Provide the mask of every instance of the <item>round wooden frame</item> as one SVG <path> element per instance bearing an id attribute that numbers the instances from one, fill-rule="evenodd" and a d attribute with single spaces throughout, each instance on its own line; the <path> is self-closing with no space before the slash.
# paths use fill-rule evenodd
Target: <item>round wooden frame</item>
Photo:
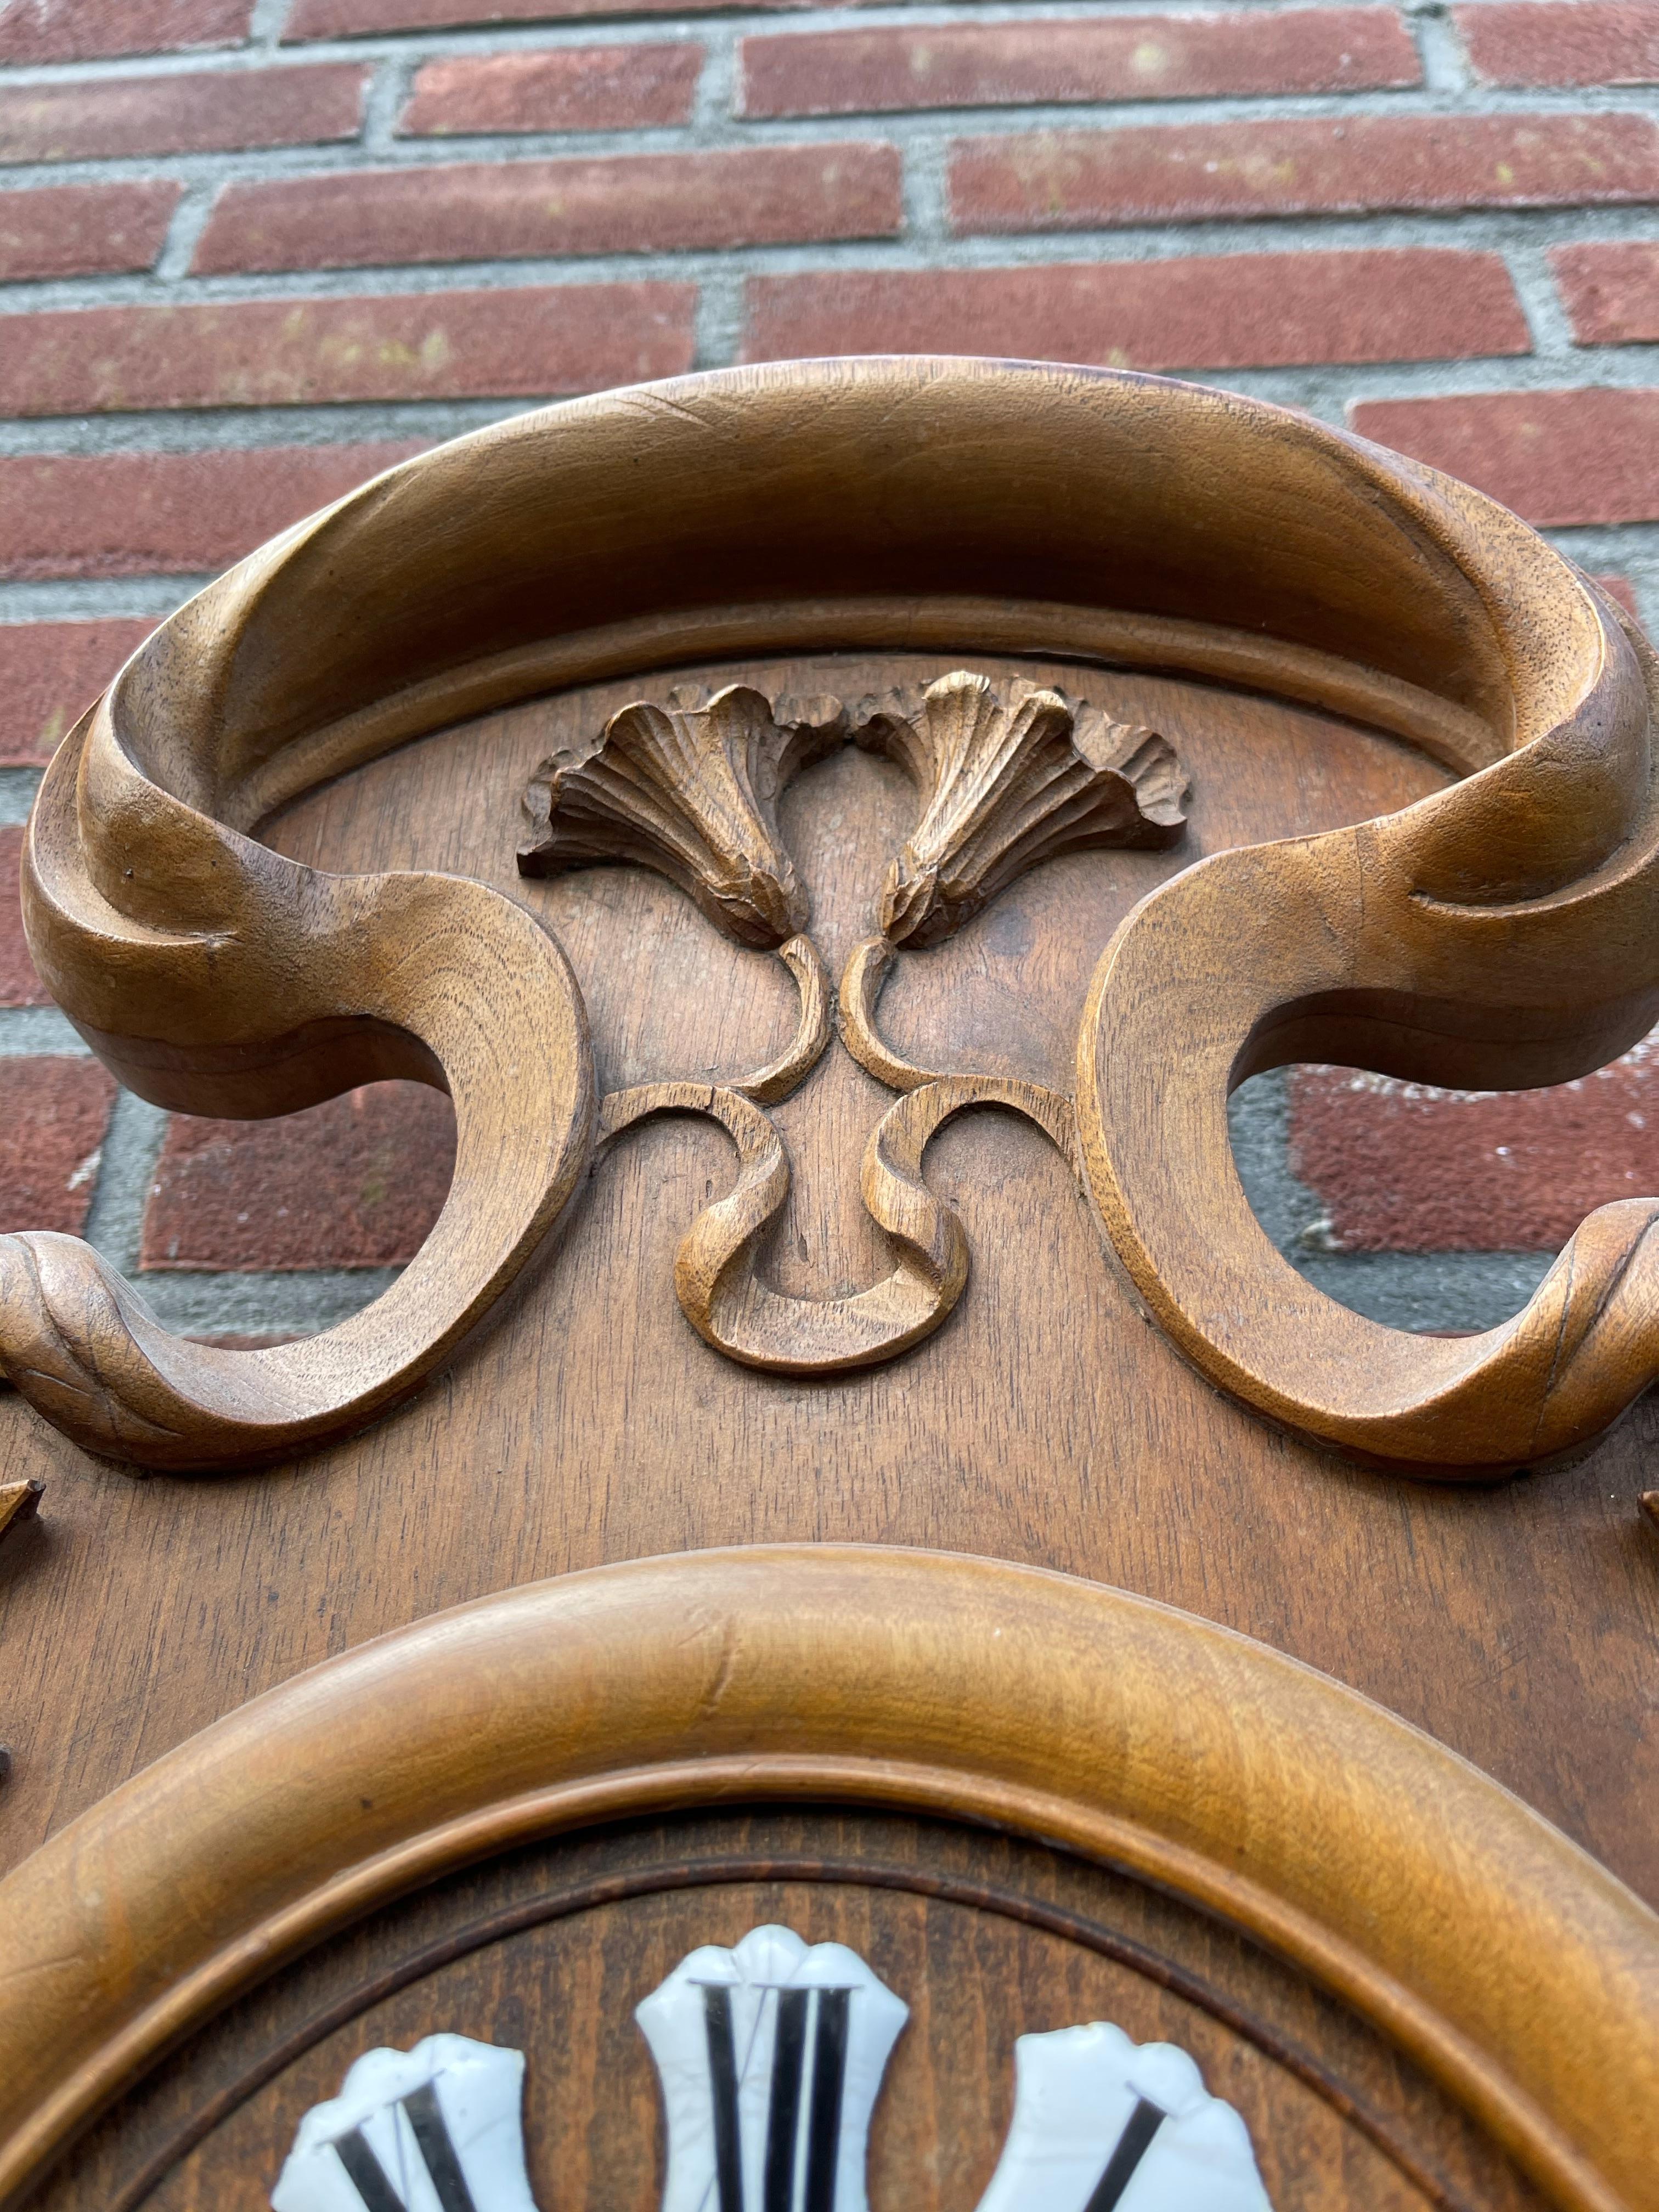
<path id="1" fill-rule="evenodd" d="M 852 1800 L 991 1823 L 1115 1863 L 1243 1928 L 1304 1968 L 1406 2049 L 1504 2145 L 1553 2203 L 1572 2212 L 1656 2212 L 1653 2114 L 1659 2107 L 1659 1917 L 1540 1817 L 1436 1742 L 1335 1682 L 1239 1635 L 1138 1597 L 1037 1570 L 960 1557 L 854 1547 L 752 1547 L 602 1569 L 496 1595 L 383 1638 L 267 1693 L 172 1753 L 91 1809 L 0 1884 L 0 2204 L 14 2203 L 82 2125 L 232 1995 L 351 1918 L 470 1859 L 589 1821 L 721 1802 Z"/>
<path id="2" fill-rule="evenodd" d="M 450 1200 L 422 1252 L 376 1304 L 310 1340 L 238 1352 L 172 1337 L 84 1243 L 44 1234 L 0 1237 L 0 1362 L 39 1410 L 89 1450 L 178 1470 L 261 1464 L 360 1426 L 418 1385 L 500 1298 L 579 1185 L 594 1141 L 593 1079 L 580 996 L 557 947 L 526 911 L 484 885 L 428 874 L 328 875 L 279 857 L 251 834 L 270 809 L 415 737 L 558 686 L 757 652 L 878 648 L 1052 653 L 1197 675 L 1352 714 L 1427 750 L 1466 780 L 1377 823 L 1210 858 L 1144 902 L 1104 948 L 1080 1036 L 1076 1113 L 1090 1183 L 1109 1237 L 1146 1305 L 1188 1359 L 1249 1407 L 1330 1448 L 1413 1474 L 1485 1478 L 1582 1452 L 1659 1371 L 1659 1200 L 1628 1200 L 1593 1214 L 1522 1314 L 1478 1337 L 1432 1340 L 1383 1328 L 1314 1292 L 1261 1231 L 1231 1164 L 1224 1102 L 1245 1075 L 1299 1058 L 1341 1060 L 1421 1080 L 1510 1087 L 1582 1076 L 1627 1048 L 1659 1017 L 1659 819 L 1651 738 L 1659 666 L 1609 599 L 1513 516 L 1473 490 L 1303 416 L 1163 380 L 1026 363 L 907 359 L 779 363 L 581 400 L 481 432 L 404 465 L 271 543 L 163 623 L 54 758 L 31 822 L 22 880 L 31 946 L 47 985 L 106 1063 L 145 1097 L 199 1114 L 281 1114 L 380 1075 L 414 1075 L 452 1091 L 459 1152 Z"/>

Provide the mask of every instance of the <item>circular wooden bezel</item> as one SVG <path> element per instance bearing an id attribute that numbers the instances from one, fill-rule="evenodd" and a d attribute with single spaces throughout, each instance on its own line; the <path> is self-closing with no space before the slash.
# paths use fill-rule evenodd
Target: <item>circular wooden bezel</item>
<path id="1" fill-rule="evenodd" d="M 82 1816 L 0 1884 L 0 2203 L 15 2203 L 82 2125 L 234 1995 L 348 1921 L 470 1860 L 589 1822 L 723 1802 L 839 1801 L 915 1809 L 1001 1827 L 1117 1865 L 1233 1923 L 1297 1965 L 1410 2052 L 1511 2154 L 1553 2203 L 1572 2212 L 1656 2212 L 1653 2114 L 1659 2107 L 1659 1917 L 1547 1823 L 1450 1752 L 1344 1686 L 1248 1638 L 1146 1600 L 1042 1571 L 963 1557 L 858 1547 L 752 1547 L 610 1567 L 499 1594 L 380 1638 L 260 1697 L 162 1759 Z"/>

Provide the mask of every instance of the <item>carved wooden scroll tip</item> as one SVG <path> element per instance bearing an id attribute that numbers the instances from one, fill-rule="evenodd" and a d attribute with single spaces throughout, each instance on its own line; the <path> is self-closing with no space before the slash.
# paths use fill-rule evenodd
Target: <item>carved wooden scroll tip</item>
<path id="1" fill-rule="evenodd" d="M 38 1480 L 30 1480 L 0 1484 L 0 1541 L 37 1515 L 45 1485 Z"/>
<path id="2" fill-rule="evenodd" d="M 1188 782 L 1167 740 L 1152 730 L 1120 724 L 1056 690 L 1019 681 L 1000 688 L 981 675 L 957 670 L 916 692 L 896 692 L 861 702 L 854 715 L 854 738 L 861 746 L 897 760 L 912 775 L 922 799 L 922 816 L 890 871 L 879 911 L 880 929 L 893 942 L 919 948 L 941 942 L 979 911 L 1016 877 L 1044 860 L 1090 847 L 1167 847 L 1183 834 Z"/>

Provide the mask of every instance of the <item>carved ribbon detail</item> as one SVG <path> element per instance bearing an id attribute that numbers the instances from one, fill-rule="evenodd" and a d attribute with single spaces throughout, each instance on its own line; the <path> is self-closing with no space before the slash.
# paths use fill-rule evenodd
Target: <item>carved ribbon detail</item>
<path id="1" fill-rule="evenodd" d="M 653 1114 L 694 1113 L 717 1120 L 737 1147 L 740 1169 L 733 1190 L 698 1215 L 678 1249 L 675 1284 L 683 1310 L 704 1340 L 738 1361 L 779 1372 L 830 1372 L 884 1361 L 927 1337 L 950 1315 L 968 1280 L 969 1247 L 957 1217 L 929 1192 L 921 1170 L 926 1145 L 947 1120 L 971 1107 L 999 1105 L 1025 1115 L 1077 1165 L 1072 1101 L 1029 1080 L 923 1072 L 890 1054 L 875 1029 L 875 1000 L 901 949 L 942 943 L 1024 870 L 1067 850 L 1104 845 L 1167 845 L 1182 834 L 1185 781 L 1167 741 L 1150 730 L 1127 727 L 1054 690 L 957 671 L 920 690 L 846 707 L 833 698 L 769 703 L 749 687 L 732 686 L 705 700 L 681 692 L 664 708 L 633 703 L 610 719 L 591 753 L 553 756 L 532 776 L 523 801 L 531 831 L 518 856 L 526 875 L 605 860 L 641 861 L 672 878 L 736 942 L 772 946 L 792 971 L 802 1000 L 796 1040 L 780 1059 L 734 1085 L 659 1082 L 609 1094 L 599 1109 L 600 1144 Z M 805 1079 L 831 1037 L 823 964 L 805 933 L 805 899 L 777 830 L 775 803 L 790 777 L 846 739 L 900 762 L 919 787 L 921 818 L 891 866 L 879 903 L 883 933 L 854 949 L 839 995 L 847 1049 L 877 1079 L 904 1094 L 872 1130 L 860 1171 L 865 1206 L 886 1234 L 895 1262 L 890 1275 L 858 1293 L 821 1300 L 783 1294 L 763 1279 L 763 1246 L 787 1199 L 791 1169 L 782 1138 L 757 1103 L 777 1103 Z"/>
<path id="2" fill-rule="evenodd" d="M 775 653 L 1053 654 L 1085 665 L 1170 671 L 1346 715 L 1426 750 L 1464 780 L 1376 823 L 1206 858 L 1139 905 L 1103 951 L 1081 1030 L 1076 1110 L 1087 1187 L 1138 1296 L 1187 1359 L 1248 1407 L 1334 1449 L 1415 1474 L 1479 1478 L 1579 1453 L 1659 1374 L 1659 1199 L 1601 1208 L 1516 1319 L 1477 1338 L 1426 1340 L 1368 1322 L 1320 1295 L 1278 1255 L 1249 1208 L 1226 1140 L 1227 1091 L 1261 1068 L 1323 1058 L 1431 1083 L 1519 1088 L 1582 1076 L 1629 1047 L 1659 1018 L 1659 665 L 1607 598 L 1520 522 L 1480 495 L 1344 434 L 1237 397 L 1101 370 L 912 358 L 770 365 L 595 398 L 494 427 L 404 464 L 264 547 L 162 623 L 60 748 L 44 779 L 23 850 L 24 921 L 46 985 L 108 1066 L 146 1099 L 195 1114 L 277 1115 L 392 1074 L 447 1087 L 456 1103 L 458 1164 L 447 1204 L 421 1254 L 372 1307 L 306 1342 L 233 1352 L 173 1338 L 86 1243 L 39 1233 L 0 1236 L 0 1365 L 42 1413 L 87 1449 L 149 1467 L 204 1469 L 280 1459 L 362 1425 L 415 1389 L 489 1311 L 544 1240 L 593 1157 L 594 1088 L 581 1000 L 559 949 L 525 908 L 488 886 L 429 872 L 335 876 L 284 860 L 252 834 L 274 808 L 407 742 L 562 688 Z M 532 795 L 532 867 L 601 852 L 661 866 L 741 942 L 778 948 L 802 1000 L 797 1036 L 775 1062 L 705 1099 L 740 1148 L 738 1184 L 686 1237 L 681 1288 L 697 1325 L 741 1358 L 826 1346 L 824 1364 L 888 1354 L 945 1313 L 960 1279 L 959 1233 L 921 1182 L 921 1146 L 945 1115 L 993 1095 L 984 1079 L 908 1064 L 879 1036 L 878 993 L 898 951 L 938 941 L 1023 866 L 1069 845 L 1178 835 L 1178 769 L 1164 749 L 1060 697 L 955 677 L 915 700 L 769 706 L 751 691 L 627 711 L 583 758 L 550 762 Z M 886 1285 L 816 1309 L 775 1299 L 753 1263 L 785 1163 L 764 1116 L 830 1042 L 832 1001 L 772 808 L 812 749 L 852 738 L 902 761 L 919 783 L 919 817 L 837 993 L 842 1040 L 899 1098 L 871 1139 L 865 1190 L 895 1254 Z M 1001 1093 L 1066 1140 L 1067 1102 Z M 675 1101 L 608 1101 L 605 1129 Z"/>

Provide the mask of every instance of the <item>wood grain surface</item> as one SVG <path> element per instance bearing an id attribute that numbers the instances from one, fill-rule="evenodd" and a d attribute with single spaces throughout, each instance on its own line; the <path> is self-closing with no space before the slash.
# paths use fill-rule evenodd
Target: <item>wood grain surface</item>
<path id="1" fill-rule="evenodd" d="M 877 360 L 775 365 L 582 402 L 476 434 L 409 462 L 267 546 L 162 626 L 54 757 L 32 816 L 22 875 L 27 924 L 42 976 L 112 1066 L 158 1103 L 259 1115 L 311 1102 L 375 1072 L 414 1073 L 455 1092 L 460 1155 L 450 1205 L 408 1273 L 376 1306 L 315 1340 L 234 1353 L 167 1337 L 87 1245 L 27 1233 L 0 1240 L 0 1361 L 48 1417 L 91 1449 L 177 1469 L 255 1464 L 368 1419 L 419 1382 L 505 1291 L 558 1216 L 585 1164 L 592 1104 L 580 1017 L 554 950 L 503 902 L 433 877 L 334 878 L 277 859 L 243 835 L 279 801 L 481 707 L 622 667 L 637 673 L 738 643 L 952 643 L 988 606 L 976 642 L 1082 649 L 1246 683 L 1371 719 L 1466 772 L 1465 783 L 1379 823 L 1196 872 L 1128 921 L 1100 961 L 1077 1060 L 1084 1159 L 1107 1232 L 1151 1311 L 1209 1377 L 1269 1417 L 1353 1455 L 1412 1473 L 1468 1479 L 1579 1455 L 1656 1371 L 1659 1276 L 1647 1247 L 1659 1200 L 1600 1208 L 1516 1321 L 1461 1345 L 1412 1343 L 1308 1290 L 1259 1231 L 1231 1166 L 1224 1112 L 1231 1082 L 1299 1052 L 1370 1059 L 1386 1072 L 1519 1085 L 1582 1074 L 1638 1038 L 1659 1011 L 1659 835 L 1650 744 L 1659 665 L 1612 600 L 1491 500 L 1298 416 L 1157 380 L 1008 363 Z M 632 837 L 750 943 L 799 933 L 792 870 L 762 818 L 770 805 L 708 719 L 629 704 L 579 752 L 544 758 L 527 863 Z M 897 756 L 921 772 L 922 808 L 879 906 L 880 932 L 925 944 L 1002 881 L 1025 836 L 965 871 L 968 790 L 908 709 L 886 719 Z M 854 1358 L 918 1341 L 917 1297 L 939 1317 L 955 1303 L 961 1254 L 924 1228 L 893 1277 L 897 1314 L 849 1311 Z M 806 1317 L 759 1303 L 724 1325 L 707 1254 L 694 1274 L 708 1334 L 761 1359 Z M 780 1170 L 755 1136 L 739 1212 L 756 1235 Z M 805 758 L 826 736 L 809 711 L 785 743 Z M 937 1213 L 917 1180 L 887 1212 Z"/>
<path id="2" fill-rule="evenodd" d="M 731 1801 L 883 1805 L 998 1827 L 1124 1870 L 1246 1932 L 1323 1985 L 1430 2073 L 1563 2212 L 1652 2212 L 1651 2109 L 1659 2090 L 1659 1917 L 1555 1831 L 1442 1747 L 1339 1686 L 1249 1640 L 1121 1593 L 995 1562 L 878 1547 L 745 1548 L 627 1565 L 504 1593 L 381 1639 L 246 1706 L 113 1794 L 0 1885 L 7 1966 L 0 2014 L 0 2203 L 126 2083 L 240 1990 L 362 1914 L 472 1861 L 561 1830 Z"/>

